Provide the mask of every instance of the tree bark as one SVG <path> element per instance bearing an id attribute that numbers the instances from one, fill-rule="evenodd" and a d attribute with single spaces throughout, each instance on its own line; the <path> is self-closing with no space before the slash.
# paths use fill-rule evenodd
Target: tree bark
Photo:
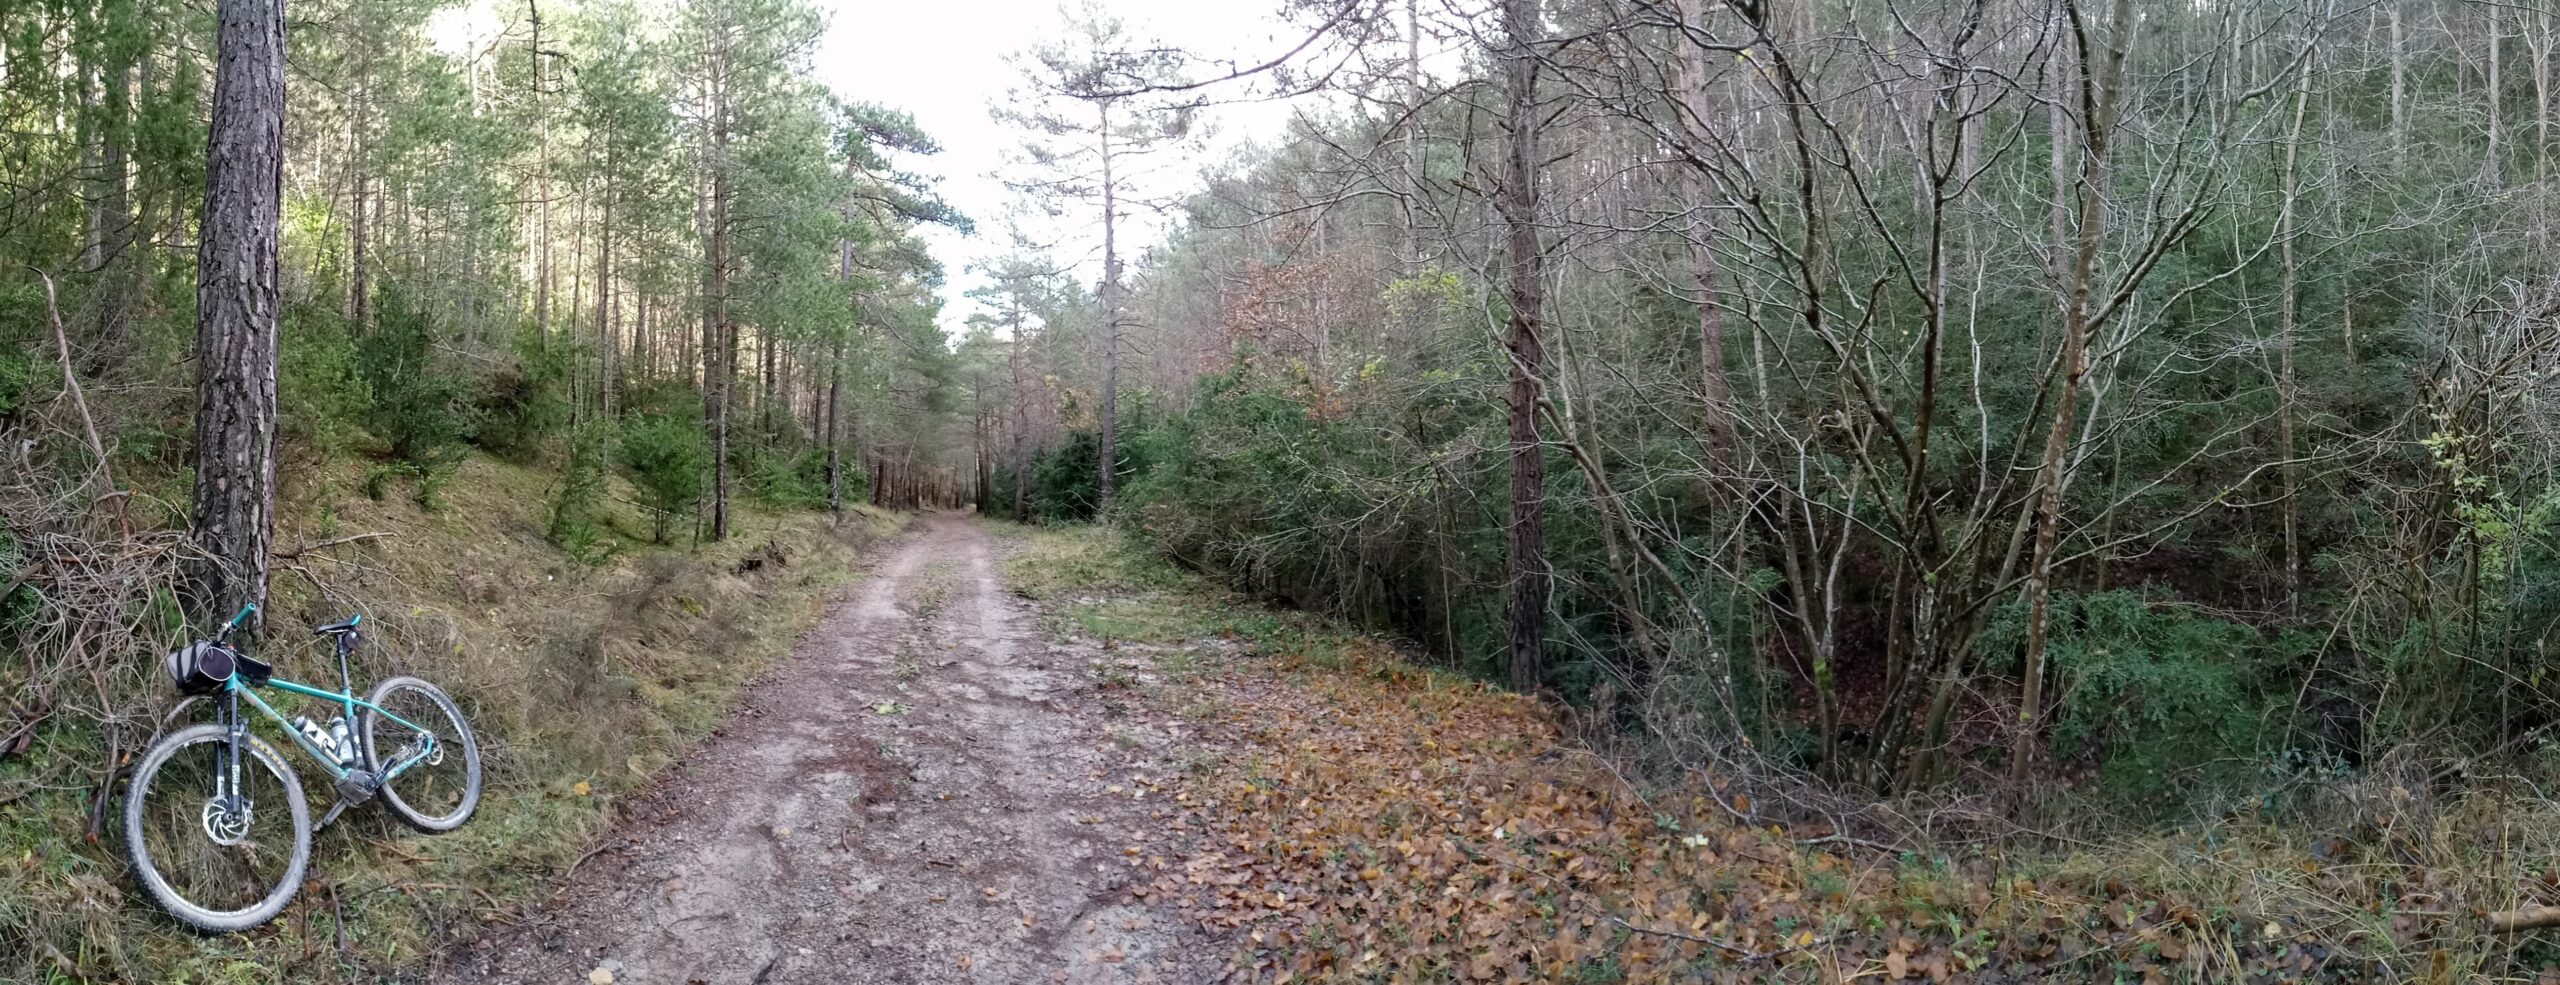
<path id="1" fill-rule="evenodd" d="M 1104 277 L 1100 292 L 1104 313 L 1102 404 L 1099 417 L 1099 447 L 1097 512 L 1107 511 L 1116 494 L 1117 380 L 1121 317 L 1120 279 L 1121 264 L 1116 244 L 1116 187 L 1108 102 L 1099 104 L 1099 141 L 1102 178 L 1104 247 Z"/>
<path id="2" fill-rule="evenodd" d="M 1542 508 L 1544 478 L 1543 453 L 1537 422 L 1542 365 L 1543 248 L 1537 226 L 1540 119 L 1535 90 L 1538 72 L 1536 47 L 1542 31 L 1540 0 L 1505 0 L 1503 14 L 1509 48 L 1504 65 L 1507 90 L 1507 161 L 1497 193 L 1497 206 L 1506 227 L 1509 307 L 1506 346 L 1510 367 L 1507 400 L 1510 472 L 1510 514 L 1507 535 L 1507 561 L 1510 585 L 1509 682 L 1517 690 L 1534 690 L 1544 682 L 1543 650 L 1549 577 L 1545 567 Z"/>
<path id="3" fill-rule="evenodd" d="M 2486 25 L 2486 86 L 2484 92 L 2487 117 L 2487 151 L 2483 159 L 2490 182 L 2494 185 L 2503 184 L 2502 135 L 2503 130 L 2501 53 L 2499 32 L 2501 15 L 2495 6 L 2482 9 Z"/>
<path id="4" fill-rule="evenodd" d="M 1419 201 L 1422 194 L 1422 165 L 1419 139 L 1421 98 L 1419 57 L 1420 33 L 1417 0 L 1405 0 L 1406 44 L 1404 100 L 1403 155 L 1402 167 L 1404 184 L 1400 198 L 1401 242 L 1398 258 L 1408 276 L 1419 271 L 1422 261 L 1419 245 Z"/>
<path id="5" fill-rule="evenodd" d="M 843 510 L 842 491 L 842 461 L 840 440 L 841 402 L 843 368 L 846 357 L 846 338 L 852 327 L 849 323 L 846 330 L 838 334 L 833 343 L 827 384 L 824 397 L 827 495 L 829 512 L 840 518 Z M 850 285 L 855 248 L 850 240 L 839 242 L 839 280 Z M 852 212 L 849 206 L 843 213 L 849 221 Z M 848 310 L 848 323 L 855 317 L 855 312 Z"/>
<path id="6" fill-rule="evenodd" d="M 2026 582 L 2028 611 L 2017 728 L 2012 740 L 2012 779 L 2023 781 L 2033 768 L 2040 728 L 2045 653 L 2049 634 L 2049 599 L 2059 538 L 2066 466 L 2079 396 L 2086 370 L 2086 352 L 2091 326 L 2090 303 L 2098 251 L 2103 235 L 2103 189 L 2111 124 L 2109 119 L 2132 30 L 2131 0 L 2118 0 L 2107 38 L 2106 65 L 2101 73 L 2089 73 L 2089 41 L 2076 0 L 2063 0 L 2067 28 L 2077 45 L 2081 161 L 2073 218 L 2076 244 L 2069 252 L 2062 309 L 2063 337 L 2055 372 L 2058 391 L 2038 473 L 2033 551 Z"/>
<path id="7" fill-rule="evenodd" d="M 369 242 L 372 231 L 368 215 L 370 180 L 365 164 L 367 141 L 365 114 L 370 86 L 359 90 L 351 152 L 353 173 L 350 184 L 351 212 L 349 235 L 348 301 L 347 310 L 350 332 L 364 334 L 370 323 Z"/>
<path id="8" fill-rule="evenodd" d="M 705 392 L 713 446 L 711 540 L 725 540 L 729 526 L 728 493 L 729 436 L 737 365 L 737 331 L 729 312 L 729 248 L 730 190 L 727 166 L 729 141 L 725 65 L 716 56 L 711 89 L 709 162 L 711 191 L 708 209 L 709 243 L 707 282 L 711 297 L 706 310 L 705 367 Z"/>
<path id="9" fill-rule="evenodd" d="M 197 616 L 220 619 L 243 604 L 263 602 L 272 528 L 277 365 L 278 257 L 285 92 L 285 20 L 282 0 L 220 0 L 217 9 L 216 65 L 198 263 L 198 401 L 190 536 L 205 557 L 191 563 L 189 582 Z"/>
<path id="10" fill-rule="evenodd" d="M 1014 406 L 1014 421 L 1011 455 L 1015 475 L 1013 517 L 1016 522 L 1027 521 L 1028 459 L 1027 446 L 1028 412 L 1023 380 L 1024 341 L 1022 331 L 1022 314 L 1018 294 L 1010 310 L 1011 334 L 1010 372 Z"/>
<path id="11" fill-rule="evenodd" d="M 843 363 L 845 358 L 845 343 L 840 337 L 834 346 L 825 398 L 828 504 L 830 513 L 840 517 L 843 511 L 842 488 L 842 465 L 839 437 Z"/>
<path id="12" fill-rule="evenodd" d="M 2390 137 L 2395 165 L 2405 164 L 2407 143 L 2405 104 L 2406 94 L 2403 14 L 2401 4 L 2384 4 L 2388 8 L 2389 30 Z"/>
<path id="13" fill-rule="evenodd" d="M 2299 179 L 2299 155 L 2313 69 L 2312 60 L 2306 57 L 2292 98 L 2294 106 L 2283 155 L 2282 176 L 2283 190 L 2277 232 L 2280 261 L 2278 367 L 2276 386 L 2279 473 L 2281 489 L 2282 558 L 2286 616 L 2290 619 L 2299 615 L 2302 564 L 2299 535 L 2298 469 L 2295 464 L 2296 452 L 2295 362 L 2294 352 L 2299 332 L 2299 272 L 2294 241 L 2301 194 Z"/>
<path id="14" fill-rule="evenodd" d="M 1724 368 L 1723 311 L 1715 295 L 1721 270 L 1714 249 L 1716 230 L 1711 204 L 1714 191 L 1712 179 L 1702 164 L 1710 150 L 1703 141 L 1714 133 L 1708 87 L 1709 63 L 1706 49 L 1684 37 L 1677 41 L 1682 53 L 1680 78 L 1682 110 L 1688 118 L 1685 131 L 1692 136 L 1692 155 L 1698 158 L 1686 172 L 1687 238 L 1699 296 L 1698 313 L 1699 383 L 1703 436 L 1709 462 L 1722 464 L 1731 439 L 1729 393 Z M 1679 0 L 1678 12 L 1683 22 L 1703 26 L 1704 0 Z"/>
<path id="15" fill-rule="evenodd" d="M 597 224 L 598 245 L 596 269 L 597 285 L 596 310 L 598 337 L 596 400 L 600 417 L 610 418 L 614 412 L 614 396 L 619 384 L 620 340 L 616 323 L 618 298 L 613 290 L 613 184 L 608 176 L 600 185 L 598 200 L 599 216 Z M 609 137 L 604 170 L 609 177 L 612 171 Z"/>
<path id="16" fill-rule="evenodd" d="M 96 155 L 92 177 L 94 203 L 90 211 L 92 267 L 98 274 L 94 347 L 89 370 L 101 373 L 123 356 L 131 311 L 140 286 L 138 257 L 134 257 L 135 223 L 131 213 L 128 148 L 132 132 L 131 66 L 122 40 L 115 40 L 98 68 L 100 95 L 94 118 Z"/>
<path id="17" fill-rule="evenodd" d="M 530 28 L 528 59 L 532 80 L 531 100 L 537 126 L 536 145 L 538 153 L 537 198 L 538 219 L 534 314 L 535 318 L 537 351 L 547 348 L 551 282 L 550 199 L 550 146 L 543 104 L 544 87 L 542 67 L 541 19 L 537 0 L 527 0 Z"/>

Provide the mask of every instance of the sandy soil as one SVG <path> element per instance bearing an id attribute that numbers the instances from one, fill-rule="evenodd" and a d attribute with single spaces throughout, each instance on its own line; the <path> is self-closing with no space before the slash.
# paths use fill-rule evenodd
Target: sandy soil
<path id="1" fill-rule="evenodd" d="M 443 981 L 711 985 L 762 982 L 1195 982 L 1215 979 L 1229 950 L 1170 913 L 1134 902 L 1123 887 L 1141 876 L 1125 850 L 1161 821 L 1116 785 L 1130 775 L 1164 775 L 1167 734 L 1104 706 L 1087 667 L 1096 654 L 1049 644 L 995 566 L 1000 544 L 964 516 L 926 517 L 852 596 L 756 687 L 732 722 L 631 810 L 604 850 L 577 870 L 551 909 L 447 956 Z"/>

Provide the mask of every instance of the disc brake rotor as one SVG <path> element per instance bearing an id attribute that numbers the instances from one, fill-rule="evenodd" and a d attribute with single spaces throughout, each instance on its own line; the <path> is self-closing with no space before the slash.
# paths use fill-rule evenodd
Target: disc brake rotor
<path id="1" fill-rule="evenodd" d="M 235 811 L 223 802 L 223 798 L 217 797 L 206 802 L 201 813 L 201 823 L 209 838 L 218 845 L 225 847 L 236 847 L 246 842 L 251 822 L 250 808 L 245 804 Z"/>

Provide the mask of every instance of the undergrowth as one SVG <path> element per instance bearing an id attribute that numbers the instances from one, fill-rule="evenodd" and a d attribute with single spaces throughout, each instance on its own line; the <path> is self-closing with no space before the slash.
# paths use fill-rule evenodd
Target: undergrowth
<path id="1" fill-rule="evenodd" d="M 361 465 L 330 466 L 287 478 L 276 539 L 281 548 L 362 532 L 389 535 L 312 552 L 275 571 L 265 654 L 290 679 L 335 686 L 326 651 L 299 630 L 361 612 L 371 633 L 353 668 L 360 688 L 394 673 L 415 673 L 451 691 L 482 738 L 489 789 L 472 823 L 441 838 L 411 835 L 374 809 L 362 807 L 315 837 L 310 883 L 277 921 L 251 933 L 206 939 L 184 933 L 132 891 L 113 831 L 94 844 L 84 837 L 100 742 L 65 717 L 36 730 L 26 751 L 0 760 L 0 981 L 377 982 L 415 970 L 486 922 L 510 919 L 545 896 L 613 817 L 614 808 L 725 719 L 745 685 L 815 620 L 868 541 L 895 528 L 892 515 L 859 508 L 836 526 L 823 514 L 766 511 L 740 500 L 729 541 L 692 548 L 651 546 L 658 525 L 617 477 L 580 493 L 580 533 L 566 549 L 554 545 L 558 476 L 479 455 L 461 459 L 437 509 L 348 493 L 362 486 Z M 298 763 L 316 813 L 328 795 Z"/>
<path id="2" fill-rule="evenodd" d="M 1575 739 L 1578 725 L 1549 705 L 1408 663 L 1396 649 L 1306 614 L 1269 612 L 1176 570 L 1105 528 L 1015 529 L 1022 542 L 1007 572 L 1062 634 L 1143 645 L 1161 672 L 1147 699 L 1206 732 L 1172 785 L 1189 849 L 1149 861 L 1154 877 L 1132 891 L 1239 940 L 1233 968 L 1241 980 L 1649 982 L 1653 981 L 2428 982 L 2560 981 L 2560 950 L 2540 937 L 2487 934 L 2482 911 L 2560 899 L 2560 809 L 2523 786 L 2476 779 L 2456 790 L 2412 764 L 2377 763 L 2291 794 L 2288 812 L 2248 810 L 2146 834 L 2126 827 L 2098 843 L 2029 834 L 1963 844 L 1892 846 L 1841 838 L 1825 826 L 1775 823 L 1727 780 L 1705 776 L 1651 780 Z"/>

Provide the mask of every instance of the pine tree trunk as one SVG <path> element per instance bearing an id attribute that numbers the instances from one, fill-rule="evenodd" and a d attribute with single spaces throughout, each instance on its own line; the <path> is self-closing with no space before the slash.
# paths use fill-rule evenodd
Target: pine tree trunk
<path id="1" fill-rule="evenodd" d="M 1699 290 L 1698 339 L 1701 364 L 1699 380 L 1704 442 L 1710 462 L 1722 463 L 1730 440 L 1729 390 L 1724 371 L 1723 313 L 1715 295 L 1720 274 L 1714 243 L 1716 232 L 1711 204 L 1714 187 L 1702 161 L 1711 150 L 1698 139 L 1692 153 L 1700 158 L 1687 171 L 1689 227 L 1687 231 L 1692 268 Z M 1682 51 L 1681 76 L 1682 108 L 1690 118 L 1686 128 L 1694 139 L 1711 135 L 1713 114 L 1707 87 L 1709 68 L 1706 48 L 1682 38 L 1678 43 Z M 1701 0 L 1680 0 L 1679 13 L 1685 23 L 1700 23 L 1705 18 Z"/>
<path id="2" fill-rule="evenodd" d="M 614 414 L 613 398 L 619 382 L 620 341 L 615 323 L 618 299 L 612 288 L 613 199 L 611 184 L 607 182 L 598 197 L 599 215 L 597 226 L 598 245 L 596 269 L 597 284 L 598 368 L 596 390 L 596 402 L 600 417 L 610 418 Z"/>
<path id="3" fill-rule="evenodd" d="M 2281 492 L 2282 559 L 2286 617 L 2290 619 L 2299 616 L 2302 569 L 2299 532 L 2299 471 L 2296 465 L 2296 389 L 2294 352 L 2299 332 L 2299 267 L 2295 242 L 2301 190 L 2299 184 L 2299 155 L 2313 69 L 2311 62 L 2302 65 L 2293 98 L 2294 106 L 2283 155 L 2282 179 L 2283 187 L 2277 234 L 2280 257 L 2278 371 L 2276 384 L 2279 475 Z"/>
<path id="4" fill-rule="evenodd" d="M 551 279 L 551 244 L 550 147 L 547 126 L 539 126 L 536 137 L 538 153 L 537 199 L 538 219 L 538 256 L 536 268 L 534 308 L 537 350 L 547 349 Z M 537 123 L 547 123 L 543 111 L 544 82 L 542 76 L 541 18 L 537 0 L 526 0 L 531 25 L 528 52 L 532 73 L 532 103 Z"/>
<path id="5" fill-rule="evenodd" d="M 2487 116 L 2487 152 L 2483 160 L 2492 185 L 2503 184 L 2502 137 L 2503 126 L 2501 54 L 2499 33 L 2501 14 L 2495 6 L 2483 8 L 2482 12 L 2486 22 L 2486 49 L 2487 79 L 2484 93 Z"/>
<path id="6" fill-rule="evenodd" d="M 198 261 L 198 391 L 191 538 L 206 557 L 191 564 L 189 582 L 196 613 L 206 620 L 221 619 L 243 604 L 263 602 L 272 526 L 277 365 L 278 249 L 285 86 L 285 20 L 282 0 L 220 0 L 217 10 L 216 68 Z"/>
<path id="7" fill-rule="evenodd" d="M 1507 551 L 1510 585 L 1509 681 L 1516 690 L 1531 691 L 1544 683 L 1543 647 L 1550 579 L 1545 567 L 1542 507 L 1544 477 L 1543 452 L 1536 421 L 1542 366 L 1543 248 L 1537 226 L 1539 153 L 1536 46 L 1541 28 L 1539 0 L 1504 0 L 1504 21 L 1511 51 L 1506 54 L 1508 161 L 1496 199 L 1507 230 L 1509 319 L 1506 344 L 1510 365 L 1508 397 L 1510 504 Z"/>
<path id="8" fill-rule="evenodd" d="M 2407 141 L 2406 111 L 2406 71 L 2402 4 L 2384 4 L 2388 8 L 2389 36 L 2390 141 L 2395 165 L 2405 164 Z"/>
<path id="9" fill-rule="evenodd" d="M 709 267 L 710 300 L 705 345 L 706 399 L 710 406 L 713 450 L 711 540 L 724 541 L 728 531 L 728 482 L 730 425 L 737 364 L 737 330 L 730 317 L 728 283 L 730 192 L 727 169 L 729 134 L 726 127 L 727 96 L 724 79 L 716 79 L 713 88 Z"/>
<path id="10" fill-rule="evenodd" d="M 1099 146 L 1102 178 L 1104 246 L 1104 277 L 1100 291 L 1104 312 L 1102 403 L 1099 418 L 1099 448 L 1097 513 L 1107 511 L 1116 493 L 1117 385 L 1118 355 L 1121 325 L 1120 262 L 1116 242 L 1116 190 L 1108 103 L 1100 106 Z"/>
<path id="11" fill-rule="evenodd" d="M 1023 358 L 1022 313 L 1017 300 L 1011 311 L 1012 330 L 1010 368 L 1014 401 L 1014 432 L 1012 438 L 1012 460 L 1015 473 L 1013 518 L 1017 523 L 1028 520 L 1027 507 L 1028 473 L 1027 442 L 1028 421 L 1027 398 L 1023 382 Z"/>
<path id="12" fill-rule="evenodd" d="M 773 446 L 776 437 L 774 407 L 778 391 L 779 376 L 777 347 L 770 332 L 760 327 L 758 337 L 758 352 L 760 363 L 759 389 L 757 400 L 758 424 L 760 435 L 759 447 Z"/>
<path id="13" fill-rule="evenodd" d="M 354 156 L 356 160 L 351 186 L 352 204 L 349 243 L 349 278 L 347 310 L 350 332 L 364 335 L 370 323 L 370 286 L 368 278 L 368 254 L 372 230 L 368 215 L 369 190 L 370 180 L 363 166 L 365 135 L 359 110 Z"/>
<path id="14" fill-rule="evenodd" d="M 830 512 L 840 516 L 843 510 L 842 493 L 842 468 L 839 438 L 843 362 L 845 357 L 845 345 L 840 337 L 834 347 L 834 357 L 830 363 L 829 380 L 825 397 L 828 504 Z"/>
<path id="15" fill-rule="evenodd" d="M 93 239 L 99 283 L 91 373 L 103 372 L 124 354 L 130 314 L 140 287 L 138 258 L 134 256 L 134 221 L 131 214 L 127 146 L 132 133 L 132 105 L 128 64 L 120 57 L 107 57 L 99 70 L 101 95 L 96 118 L 96 168 L 93 178 L 95 202 L 91 212 Z"/>
<path id="16" fill-rule="evenodd" d="M 1401 245 L 1398 258 L 1407 274 L 1418 272 L 1422 261 L 1419 245 L 1419 209 L 1423 186 L 1419 139 L 1421 98 L 1419 57 L 1420 33 L 1417 0 L 1405 0 L 1406 33 L 1405 84 L 1403 111 L 1403 187 L 1400 201 Z"/>

